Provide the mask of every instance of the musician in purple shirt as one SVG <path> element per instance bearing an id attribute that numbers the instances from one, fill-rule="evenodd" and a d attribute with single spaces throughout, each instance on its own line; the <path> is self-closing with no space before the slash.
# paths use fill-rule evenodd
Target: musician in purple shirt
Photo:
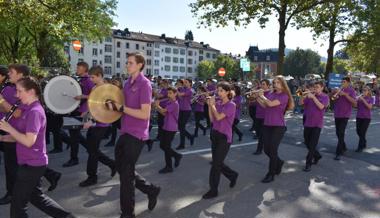
<path id="1" fill-rule="evenodd" d="M 373 100 L 370 87 L 367 86 L 363 88 L 363 92 L 362 95 L 357 98 L 357 102 L 356 104 L 357 108 L 356 123 L 356 131 L 359 138 L 358 149 L 357 147 L 356 152 L 361 152 L 367 147 L 366 138 L 366 133 L 368 128 L 371 121 L 371 110 L 374 103 Z"/>
<path id="2" fill-rule="evenodd" d="M 322 157 L 318 151 L 317 148 L 318 143 L 320 134 L 323 127 L 323 120 L 324 114 L 326 109 L 329 104 L 329 99 L 328 95 L 324 94 L 323 92 L 324 85 L 322 81 L 314 82 L 313 88 L 313 92 L 308 92 L 308 94 L 302 95 L 301 94 L 300 105 L 304 105 L 305 111 L 304 134 L 304 138 L 308 151 L 306 159 L 306 165 L 304 169 L 302 169 L 306 172 L 310 172 L 312 164 L 317 164 Z"/>
<path id="3" fill-rule="evenodd" d="M 38 84 L 35 80 L 28 78 L 23 78 L 18 80 L 16 84 L 17 96 L 23 105 L 23 109 L 22 113 L 15 123 L 11 124 L 5 121 L 0 121 L 0 129 L 10 134 L 6 136 L 1 136 L 0 141 L 7 141 L 13 138 L 16 142 L 17 163 L 18 163 L 17 175 L 12 194 L 12 198 L 10 210 L 10 217 L 28 217 L 27 212 L 27 205 L 29 201 L 35 206 L 49 215 L 53 217 L 64 217 L 68 218 L 74 217 L 54 201 L 42 192 L 41 183 L 41 177 L 44 175 L 47 168 L 48 160 L 46 153 L 46 143 L 45 139 L 46 123 L 46 118 L 44 110 L 39 101 L 41 92 Z"/>
<path id="4" fill-rule="evenodd" d="M 144 56 L 138 53 L 130 53 L 128 56 L 127 69 L 129 77 L 125 84 L 123 91 L 125 101 L 125 105 L 121 105 L 113 102 L 108 102 L 108 108 L 114 108 L 123 113 L 121 124 L 121 134 L 117 142 L 115 149 L 115 153 L 116 169 L 120 176 L 120 203 L 122 214 L 119 218 L 135 218 L 134 208 L 135 202 L 135 187 L 148 196 L 148 209 L 153 210 L 156 205 L 158 196 L 160 192 L 160 187 L 155 186 L 147 181 L 135 171 L 135 166 L 145 142 L 149 137 L 149 124 L 151 108 L 151 104 L 152 88 L 149 80 L 143 74 L 142 70 L 144 69 L 145 61 Z"/>
<path id="5" fill-rule="evenodd" d="M 336 130 L 336 134 L 338 138 L 338 142 L 337 144 L 335 160 L 340 160 L 341 156 L 347 150 L 345 141 L 344 140 L 345 134 L 345 130 L 352 111 L 352 107 L 356 102 L 355 98 L 356 98 L 355 90 L 350 86 L 351 79 L 348 77 L 344 77 L 342 80 L 342 89 L 337 92 L 339 93 L 334 94 L 337 98 L 334 104 L 334 113 Z"/>
<path id="6" fill-rule="evenodd" d="M 163 108 L 165 108 L 168 103 L 168 93 L 167 89 L 169 85 L 167 80 L 163 79 L 165 80 L 161 80 L 159 86 L 160 84 L 160 89 L 159 93 L 156 94 L 155 99 L 161 100 L 160 101 L 160 106 Z M 162 127 L 164 123 L 164 116 L 160 113 L 158 111 L 157 116 L 157 121 L 158 129 L 157 133 L 156 140 L 160 140 L 160 136 L 162 131 Z"/>
<path id="7" fill-rule="evenodd" d="M 276 76 L 273 81 L 273 87 L 274 91 L 266 98 L 262 92 L 258 99 L 258 103 L 265 108 L 264 125 L 263 130 L 263 134 L 264 152 L 270 159 L 268 172 L 262 182 L 267 183 L 274 181 L 274 175 L 280 175 L 284 161 L 279 158 L 278 153 L 278 148 L 285 133 L 286 129 L 285 121 L 284 117 L 286 110 L 290 110 L 294 108 L 294 102 L 290 91 L 285 80 L 282 76 Z"/>
<path id="8" fill-rule="evenodd" d="M 87 114 L 88 110 L 87 100 L 90 93 L 94 85 L 88 74 L 89 65 L 85 62 L 78 62 L 77 65 L 76 75 L 80 77 L 79 83 L 81 87 L 82 91 L 82 95 L 73 98 L 81 102 L 78 109 L 72 114 L 82 121 L 83 117 Z M 70 158 L 67 162 L 63 164 L 63 167 L 70 167 L 78 164 L 79 162 L 78 156 L 79 148 L 79 143 L 83 145 L 87 149 L 86 139 L 81 133 L 81 129 L 69 129 L 70 137 Z"/>
<path id="9" fill-rule="evenodd" d="M 160 174 L 163 174 L 173 172 L 172 159 L 174 157 L 174 167 L 178 167 L 182 158 L 182 154 L 175 152 L 171 147 L 171 143 L 178 129 L 179 107 L 177 100 L 177 89 L 173 87 L 168 87 L 167 92 L 168 90 L 168 96 L 169 100 L 164 109 L 160 105 L 160 101 L 155 101 L 155 105 L 158 112 L 164 115 L 164 123 L 161 137 L 160 142 L 160 148 L 164 151 L 165 155 L 165 160 L 166 164 L 164 168 L 159 171 Z"/>
<path id="10" fill-rule="evenodd" d="M 231 99 L 232 99 L 231 86 L 226 82 L 219 82 L 217 90 L 218 95 L 221 99 L 221 101 L 215 102 L 215 97 L 210 97 L 207 102 L 209 109 L 209 116 L 212 123 L 212 129 L 210 134 L 212 153 L 212 165 L 209 177 L 209 182 L 210 190 L 203 195 L 203 199 L 209 199 L 217 197 L 218 193 L 218 187 L 220 179 L 220 175 L 222 174 L 230 180 L 229 188 L 233 188 L 236 184 L 238 173 L 229 168 L 224 162 L 232 142 L 232 126 L 235 118 L 236 106 Z"/>
<path id="11" fill-rule="evenodd" d="M 191 88 L 192 82 L 190 79 L 184 79 L 183 82 L 183 87 L 179 88 L 178 91 L 179 114 L 178 126 L 180 133 L 180 142 L 176 149 L 178 150 L 186 148 L 185 147 L 185 139 L 188 138 L 190 142 L 190 146 L 194 144 L 194 136 L 189 133 L 186 129 L 186 125 L 191 115 L 191 110 L 192 110 L 191 106 L 192 92 Z"/>
<path id="12" fill-rule="evenodd" d="M 97 184 L 97 175 L 98 161 L 109 167 L 111 171 L 111 177 L 113 177 L 116 173 L 115 161 L 110 158 L 99 150 L 99 146 L 110 124 L 102 123 L 95 120 L 90 120 L 85 123 L 83 129 L 88 129 L 86 137 L 86 143 L 88 147 L 87 152 L 88 152 L 87 169 L 86 171 L 88 176 L 86 180 L 82 181 L 79 185 L 81 187 L 85 187 Z M 103 69 L 99 66 L 94 66 L 89 71 L 90 79 L 95 85 L 93 89 L 104 84 L 103 75 Z"/>
<path id="13" fill-rule="evenodd" d="M 207 129 L 206 127 L 202 125 L 200 121 L 204 119 L 204 108 L 206 104 L 206 99 L 207 93 L 205 87 L 201 86 L 199 86 L 197 90 L 197 93 L 195 98 L 194 107 L 195 124 L 195 128 L 193 136 L 196 137 L 198 137 L 198 133 L 199 127 L 202 131 L 203 129 L 203 135 L 206 135 L 206 131 Z"/>
<path id="14" fill-rule="evenodd" d="M 233 102 L 234 102 L 236 106 L 236 110 L 234 120 L 232 130 L 233 128 L 233 132 L 234 132 L 238 135 L 239 139 L 237 140 L 242 141 L 243 134 L 237 126 L 238 125 L 240 121 L 241 110 L 242 104 L 242 99 L 240 86 L 234 85 L 233 90 Z"/>
<path id="15" fill-rule="evenodd" d="M 206 87 L 208 94 L 208 96 L 214 96 L 217 90 L 217 87 L 213 79 L 209 78 L 206 81 Z M 208 108 L 207 104 L 205 104 L 204 109 L 204 116 L 206 117 L 207 127 L 208 128 L 212 127 L 211 126 L 211 124 L 209 116 Z"/>

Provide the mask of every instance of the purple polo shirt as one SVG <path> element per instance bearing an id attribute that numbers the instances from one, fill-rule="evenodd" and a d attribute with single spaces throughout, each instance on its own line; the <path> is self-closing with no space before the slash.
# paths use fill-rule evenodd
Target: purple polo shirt
<path id="1" fill-rule="evenodd" d="M 307 127 L 316 127 L 323 128 L 323 119 L 326 108 L 328 106 L 329 102 L 329 98 L 326 94 L 322 93 L 320 95 L 316 95 L 316 97 L 320 103 L 321 102 L 324 106 L 322 110 L 318 108 L 318 107 L 313 100 L 309 98 L 305 98 L 304 101 L 304 107 L 306 112 L 304 112 L 305 116 L 305 122 L 304 126 Z"/>
<path id="2" fill-rule="evenodd" d="M 265 117 L 265 109 L 267 109 L 263 107 L 258 103 L 257 102 L 256 111 L 256 118 L 260 119 L 264 119 Z M 266 91 L 264 92 L 264 96 L 268 98 L 268 97 L 270 93 L 269 89 L 268 91 Z"/>
<path id="3" fill-rule="evenodd" d="M 192 92 L 190 88 L 183 87 L 179 89 L 180 94 L 181 93 L 182 93 L 186 94 L 183 96 L 179 96 L 178 99 L 179 107 L 180 111 L 191 111 L 191 104 Z"/>
<path id="4" fill-rule="evenodd" d="M 213 122 L 212 128 L 217 131 L 225 135 L 226 135 L 228 143 L 232 143 L 232 127 L 234 120 L 236 110 L 236 106 L 234 102 L 233 101 L 229 101 L 223 105 L 221 101 L 217 101 L 215 106 L 218 113 L 224 113 L 226 117 L 225 118 L 218 121 L 217 121 L 214 116 L 212 124 Z"/>
<path id="5" fill-rule="evenodd" d="M 367 108 L 365 104 L 364 104 L 362 100 L 357 100 L 357 115 L 356 117 L 358 118 L 371 119 L 371 110 Z M 373 99 L 372 97 L 367 96 L 363 99 L 369 104 L 374 104 Z"/>
<path id="6" fill-rule="evenodd" d="M 160 107 L 165 108 L 166 108 L 167 104 L 169 103 L 169 99 L 167 98 L 168 96 L 168 92 L 166 88 L 164 88 L 160 90 L 159 94 L 163 96 L 162 97 L 160 101 Z"/>
<path id="7" fill-rule="evenodd" d="M 18 98 L 16 96 L 16 86 L 14 85 L 9 85 L 4 88 L 2 93 L 3 97 L 10 105 L 15 105 L 18 100 Z M 15 119 L 11 118 L 9 121 L 9 122 L 13 127 L 15 123 Z M 8 113 L 4 113 L 0 112 L 0 120 Z"/>
<path id="8" fill-rule="evenodd" d="M 202 96 L 199 96 L 196 100 L 194 108 L 195 113 L 196 112 L 204 112 L 204 107 L 206 100 L 206 96 L 204 95 L 200 95 Z"/>
<path id="9" fill-rule="evenodd" d="M 334 117 L 337 118 L 349 118 L 351 115 L 352 109 L 352 105 L 347 98 L 343 96 L 339 96 L 334 105 Z M 342 92 L 348 93 L 349 96 L 355 99 L 356 96 L 355 91 L 353 88 L 349 87 L 341 90 L 344 91 Z"/>
<path id="10" fill-rule="evenodd" d="M 89 95 L 92 89 L 95 85 L 94 84 L 90 79 L 88 75 L 84 75 L 86 76 L 81 77 L 79 82 L 81 87 L 82 93 L 82 95 Z M 87 112 L 88 110 L 88 108 L 87 99 L 82 99 L 78 110 L 80 113 Z"/>
<path id="11" fill-rule="evenodd" d="M 169 101 L 165 109 L 167 110 L 166 114 L 165 115 L 163 129 L 167 131 L 177 131 L 178 129 L 178 124 L 179 110 L 179 106 L 178 101 Z"/>
<path id="12" fill-rule="evenodd" d="M 233 99 L 234 104 L 235 102 L 236 108 L 235 115 L 235 119 L 240 119 L 241 111 L 242 97 L 240 94 L 239 96 L 235 96 Z"/>
<path id="13" fill-rule="evenodd" d="M 284 117 L 285 114 L 288 101 L 289 98 L 287 94 L 283 92 L 279 93 L 273 92 L 268 96 L 268 99 L 272 101 L 277 100 L 280 102 L 280 105 L 273 107 L 266 107 L 265 110 L 264 125 L 267 126 L 285 126 L 285 122 Z"/>
<path id="14" fill-rule="evenodd" d="M 142 71 L 132 83 L 132 77 L 129 77 L 124 86 L 123 91 L 125 103 L 125 106 L 134 109 L 141 109 L 141 104 L 151 104 L 152 89 L 150 81 L 144 76 Z M 121 124 L 121 133 L 127 133 L 141 140 L 147 140 L 149 137 L 149 118 L 145 120 L 136 118 L 124 113 L 122 117 Z"/>
<path id="15" fill-rule="evenodd" d="M 45 139 L 46 125 L 46 118 L 44 110 L 42 106 L 39 101 L 35 101 L 29 105 L 23 105 L 23 109 L 21 117 L 17 118 L 15 127 L 19 132 L 23 134 L 30 133 L 36 134 L 37 136 L 35 143 L 29 148 L 25 146 L 18 142 L 16 142 L 16 147 L 17 161 L 19 165 L 26 164 L 32 166 L 44 166 L 48 165 L 48 158 L 46 154 L 46 143 Z"/>

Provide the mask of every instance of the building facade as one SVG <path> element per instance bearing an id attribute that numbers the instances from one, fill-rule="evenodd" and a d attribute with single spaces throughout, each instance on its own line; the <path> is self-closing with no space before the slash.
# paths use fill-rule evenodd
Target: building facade
<path id="1" fill-rule="evenodd" d="M 200 61 L 205 60 L 215 60 L 220 53 L 220 51 L 211 47 L 203 42 L 187 41 L 186 40 L 168 37 L 164 33 L 160 36 L 156 35 L 147 34 L 140 32 L 131 32 L 127 29 L 123 30 L 113 30 L 112 36 L 98 42 L 90 42 L 86 41 L 82 43 L 82 47 L 80 52 L 75 51 L 71 45 L 65 46 L 65 51 L 69 58 L 71 71 L 75 73 L 76 65 L 79 61 L 85 61 L 91 66 L 99 65 L 103 67 L 105 72 L 105 76 L 110 77 L 115 75 L 118 76 L 125 73 L 125 67 L 129 53 L 136 52 L 141 52 L 145 57 L 147 61 L 143 72 L 147 75 L 160 76 L 167 79 L 192 78 L 197 78 L 197 67 Z"/>
<path id="2" fill-rule="evenodd" d="M 250 59 L 251 63 L 255 64 L 256 66 L 255 73 L 256 71 L 257 77 L 258 78 L 264 78 L 268 75 L 275 75 L 277 71 L 277 63 L 279 58 L 278 51 L 273 50 L 271 49 L 259 50 L 258 46 L 250 46 L 247 52 L 246 51 L 246 56 Z"/>

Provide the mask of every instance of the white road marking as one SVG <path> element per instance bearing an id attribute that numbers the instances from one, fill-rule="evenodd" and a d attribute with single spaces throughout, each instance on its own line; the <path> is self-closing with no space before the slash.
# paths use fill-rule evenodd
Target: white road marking
<path id="1" fill-rule="evenodd" d="M 181 154 L 186 155 L 201 153 L 206 152 L 210 152 L 211 150 L 211 148 L 206 148 L 208 149 L 201 149 L 189 151 L 181 152 Z M 254 145 L 258 143 L 257 141 L 255 142 L 245 143 L 239 144 L 235 144 L 231 145 L 230 149 L 231 148 L 244 147 L 244 146 L 253 145 Z"/>

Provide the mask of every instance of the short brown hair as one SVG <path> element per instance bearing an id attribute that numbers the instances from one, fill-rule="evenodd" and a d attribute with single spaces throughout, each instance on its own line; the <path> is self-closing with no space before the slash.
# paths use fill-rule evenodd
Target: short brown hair
<path id="1" fill-rule="evenodd" d="M 16 72 L 20 74 L 20 72 L 23 76 L 24 77 L 29 76 L 31 72 L 30 73 L 30 69 L 27 65 L 21 64 L 12 64 L 8 66 L 9 71 L 10 69 L 14 69 Z"/>
<path id="2" fill-rule="evenodd" d="M 92 67 L 89 71 L 89 75 L 94 75 L 98 76 L 103 77 L 104 73 L 103 72 L 103 68 L 99 66 L 96 66 Z"/>
<path id="3" fill-rule="evenodd" d="M 89 65 L 85 62 L 81 61 L 83 62 L 78 62 L 77 65 L 78 66 L 84 67 L 86 71 L 87 72 L 89 68 Z"/>
<path id="4" fill-rule="evenodd" d="M 145 60 L 144 56 L 140 53 L 134 52 L 136 53 L 130 53 L 128 54 L 128 58 L 131 57 L 135 57 L 135 60 L 137 64 L 140 64 L 141 62 L 142 66 L 140 70 L 141 72 L 144 69 L 145 65 Z"/>

